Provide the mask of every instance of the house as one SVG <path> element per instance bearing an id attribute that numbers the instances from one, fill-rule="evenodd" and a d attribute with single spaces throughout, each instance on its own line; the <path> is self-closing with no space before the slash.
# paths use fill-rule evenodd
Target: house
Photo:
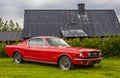
<path id="1" fill-rule="evenodd" d="M 19 31 L 15 32 L 17 31 L 0 31 L 0 42 L 4 41 L 15 42 L 17 40 L 18 41 L 22 41 L 23 40 L 22 37 L 22 32 L 17 32 Z"/>
<path id="2" fill-rule="evenodd" d="M 24 23 L 23 38 L 27 38 L 35 36 L 49 36 L 66 37 L 85 37 L 100 36 L 104 36 L 110 34 L 108 35 L 120 34 L 120 24 L 114 10 L 109 9 L 101 10 L 100 9 L 96 10 L 86 10 L 85 8 L 85 4 L 78 4 L 78 9 L 74 9 L 56 10 L 25 10 L 24 19 Z"/>

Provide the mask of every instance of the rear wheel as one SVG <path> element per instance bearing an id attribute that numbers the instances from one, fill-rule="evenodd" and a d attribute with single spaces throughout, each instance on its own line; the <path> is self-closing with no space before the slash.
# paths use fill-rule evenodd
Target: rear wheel
<path id="1" fill-rule="evenodd" d="M 63 70 L 67 70 L 74 69 L 74 65 L 71 60 L 68 56 L 64 56 L 60 58 L 59 63 L 59 67 Z"/>
<path id="2" fill-rule="evenodd" d="M 23 62 L 23 60 L 21 54 L 18 52 L 17 51 L 14 55 L 14 62 L 19 64 Z"/>

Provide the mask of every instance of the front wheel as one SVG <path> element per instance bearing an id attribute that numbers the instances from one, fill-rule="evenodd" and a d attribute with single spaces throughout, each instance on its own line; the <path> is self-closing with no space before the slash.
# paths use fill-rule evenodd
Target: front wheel
<path id="1" fill-rule="evenodd" d="M 67 70 L 74 69 L 74 65 L 71 60 L 68 56 L 64 56 L 60 58 L 62 59 L 59 60 L 59 67 L 63 70 Z"/>
<path id="2" fill-rule="evenodd" d="M 17 51 L 14 55 L 14 62 L 18 64 L 22 63 L 23 60 L 21 54 L 18 52 Z"/>

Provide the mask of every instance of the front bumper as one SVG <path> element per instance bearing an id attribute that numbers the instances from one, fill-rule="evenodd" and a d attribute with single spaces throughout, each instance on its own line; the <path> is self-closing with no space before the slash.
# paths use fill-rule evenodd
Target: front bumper
<path id="1" fill-rule="evenodd" d="M 104 57 L 100 57 L 98 58 L 92 58 L 86 59 L 82 58 L 84 59 L 75 58 L 76 61 L 89 61 L 94 60 L 92 61 L 96 60 L 100 60 Z"/>
<path id="2" fill-rule="evenodd" d="M 88 59 L 82 58 L 76 58 L 75 60 L 77 65 L 84 65 L 82 66 L 87 65 L 93 65 L 97 63 L 101 63 L 100 62 L 103 57 L 98 57 L 100 58 L 88 58 L 90 59 L 86 58 Z"/>

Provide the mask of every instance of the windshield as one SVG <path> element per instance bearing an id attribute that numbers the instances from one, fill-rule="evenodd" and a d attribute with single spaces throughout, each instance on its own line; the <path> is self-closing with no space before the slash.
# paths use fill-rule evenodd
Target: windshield
<path id="1" fill-rule="evenodd" d="M 69 46 L 65 41 L 59 38 L 46 38 L 46 39 L 50 46 Z"/>

